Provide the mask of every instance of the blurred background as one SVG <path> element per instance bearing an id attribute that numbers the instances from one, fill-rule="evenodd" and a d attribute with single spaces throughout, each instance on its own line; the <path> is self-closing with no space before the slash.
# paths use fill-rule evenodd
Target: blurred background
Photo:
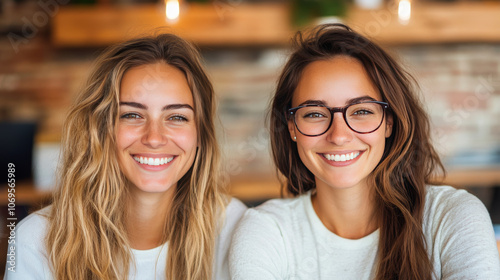
<path id="1" fill-rule="evenodd" d="M 500 223 L 500 79 L 500 1 L 360 0 L 216 0 L 212 1 L 142 0 L 2 0 L 0 6 L 0 165 L 5 171 L 9 162 L 16 164 L 16 216 L 19 220 L 28 213 L 50 202 L 50 194 L 54 187 L 62 125 L 69 106 L 88 75 L 93 61 L 105 47 L 132 37 L 157 32 L 172 32 L 192 42 L 200 48 L 218 97 L 219 134 L 225 158 L 224 166 L 231 193 L 251 206 L 280 195 L 280 187 L 270 157 L 266 112 L 279 73 L 289 53 L 290 39 L 296 30 L 323 22 L 343 22 L 382 45 L 402 62 L 420 83 L 422 98 L 432 120 L 433 140 L 448 169 L 447 184 L 466 189 L 481 198 L 490 211 L 494 223 Z M 0 182 L 0 199 L 2 222 L 6 221 L 8 204 L 6 179 Z M 5 252 L 7 232 L 3 227 L 1 252 Z M 0 263 L 4 264 L 4 255 L 0 254 Z"/>

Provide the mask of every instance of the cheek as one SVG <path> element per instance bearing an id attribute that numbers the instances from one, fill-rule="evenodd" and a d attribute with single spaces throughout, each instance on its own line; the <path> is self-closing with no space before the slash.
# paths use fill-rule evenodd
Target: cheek
<path id="1" fill-rule="evenodd" d="M 316 147 L 320 146 L 320 138 L 322 137 L 301 137 L 300 141 L 297 141 L 297 148 L 299 155 L 300 159 L 304 162 L 308 161 L 308 157 L 309 158 L 311 154 L 315 154 Z"/>
<path id="2" fill-rule="evenodd" d="M 381 130 L 370 134 L 360 135 L 358 137 L 361 141 L 369 145 L 371 150 L 376 153 L 377 157 L 379 156 L 381 157 L 385 148 L 385 142 L 386 140 L 385 135 L 385 131 Z"/>
<path id="3" fill-rule="evenodd" d="M 173 138 L 177 143 L 179 147 L 180 147 L 187 153 L 191 152 L 196 150 L 197 144 L 197 135 L 195 127 L 194 129 L 190 129 L 179 131 L 173 134 Z"/>
<path id="4" fill-rule="evenodd" d="M 118 150 L 120 151 L 128 147 L 139 137 L 140 137 L 140 132 L 136 129 L 124 126 L 119 126 L 117 129 L 116 138 Z"/>

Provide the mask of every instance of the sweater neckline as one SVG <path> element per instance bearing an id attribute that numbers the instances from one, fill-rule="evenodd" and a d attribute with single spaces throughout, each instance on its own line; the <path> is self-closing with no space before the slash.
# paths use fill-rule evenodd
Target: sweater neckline
<path id="1" fill-rule="evenodd" d="M 310 191 L 300 197 L 302 198 L 306 213 L 312 228 L 319 235 L 317 236 L 322 236 L 325 240 L 327 242 L 338 247 L 353 249 L 357 249 L 364 248 L 371 246 L 378 243 L 379 237 L 379 229 L 376 230 L 368 235 L 363 237 L 359 239 L 350 239 L 341 237 L 334 233 L 329 230 L 322 222 L 315 211 L 312 205 L 311 196 L 311 191 Z"/>

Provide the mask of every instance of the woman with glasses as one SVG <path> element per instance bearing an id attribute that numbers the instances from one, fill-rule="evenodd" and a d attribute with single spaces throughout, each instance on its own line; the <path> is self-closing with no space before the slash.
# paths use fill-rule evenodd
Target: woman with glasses
<path id="1" fill-rule="evenodd" d="M 234 235 L 230 256 L 230 271 L 233 279 L 500 279 L 500 261 L 488 212 L 479 200 L 465 191 L 446 186 L 432 186 L 431 180 L 436 171 L 443 168 L 439 158 L 431 144 L 428 118 L 417 97 L 414 79 L 380 47 L 343 25 L 325 25 L 313 30 L 305 39 L 300 32 L 296 38 L 295 50 L 282 71 L 272 103 L 271 114 L 271 139 L 273 158 L 288 190 L 295 198 L 272 200 L 256 208 L 247 211 Z"/>
<path id="2" fill-rule="evenodd" d="M 79 95 L 66 120 L 62 143 L 62 163 L 58 190 L 51 206 L 30 215 L 18 225 L 15 243 L 17 260 L 15 271 L 6 270 L 6 279 L 56 279 L 60 280 L 115 279 L 197 279 L 229 279 L 227 255 L 233 230 L 246 208 L 240 201 L 228 198 L 224 193 L 219 166 L 219 150 L 214 129 L 215 98 L 212 86 L 203 69 L 198 52 L 191 44 L 172 34 L 162 34 L 155 36 L 138 38 L 110 47 L 97 61 L 86 86 Z"/>

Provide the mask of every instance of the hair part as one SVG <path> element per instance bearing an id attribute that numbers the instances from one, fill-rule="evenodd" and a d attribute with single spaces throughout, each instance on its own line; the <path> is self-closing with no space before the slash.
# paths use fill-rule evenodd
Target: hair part
<path id="1" fill-rule="evenodd" d="M 49 218 L 49 226 L 46 242 L 55 279 L 126 279 L 131 265 L 131 252 L 125 228 L 125 216 L 123 208 L 127 200 L 129 182 L 122 173 L 117 159 L 116 136 L 121 81 L 126 71 L 134 67 L 150 64 L 165 63 L 183 71 L 193 95 L 198 141 L 198 149 L 193 165 L 177 184 L 169 216 L 165 218 L 164 242 L 168 242 L 166 279 L 211 279 L 213 274 L 213 257 L 215 253 L 215 241 L 227 201 L 220 186 L 220 154 L 216 138 L 214 124 L 215 104 L 213 88 L 202 66 L 199 53 L 191 44 L 172 34 L 161 34 L 131 40 L 108 48 L 98 59 L 85 87 L 70 110 L 63 131 L 59 189 L 56 193 Z"/>
<path id="2" fill-rule="evenodd" d="M 374 85 L 381 94 L 383 101 L 389 103 L 390 109 L 388 113 L 393 119 L 392 134 L 386 141 L 384 153 L 381 160 L 369 177 L 369 183 L 375 190 L 376 206 L 380 229 L 379 254 L 376 279 L 430 279 L 433 272 L 432 265 L 427 254 L 422 228 L 423 215 L 426 191 L 426 184 L 431 183 L 433 173 L 438 170 L 444 172 L 444 168 L 430 140 L 430 127 L 428 117 L 417 97 L 418 86 L 414 78 L 397 63 L 388 53 L 371 41 L 342 24 L 319 25 L 306 35 L 298 31 L 294 39 L 294 51 L 282 71 L 271 106 L 270 121 L 272 155 L 278 170 L 284 177 L 283 188 L 293 195 L 300 195 L 315 188 L 315 177 L 305 166 L 300 159 L 295 142 L 291 140 L 291 136 L 287 128 L 288 114 L 294 92 L 306 66 L 315 61 L 327 60 L 337 56 L 348 56 L 358 60 L 362 64 Z"/>

